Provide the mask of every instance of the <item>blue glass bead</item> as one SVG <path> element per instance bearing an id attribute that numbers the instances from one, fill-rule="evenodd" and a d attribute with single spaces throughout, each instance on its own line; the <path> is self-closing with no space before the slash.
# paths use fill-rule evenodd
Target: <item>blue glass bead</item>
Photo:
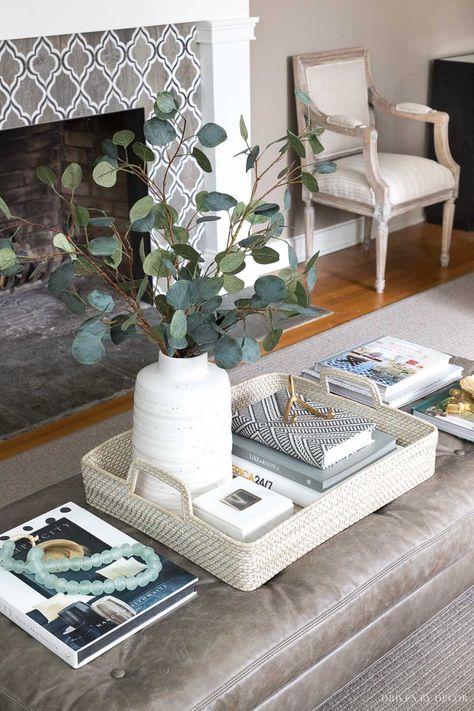
<path id="1" fill-rule="evenodd" d="M 150 569 L 150 582 L 154 582 L 158 579 L 159 575 L 159 571 L 155 568 L 151 568 L 153 569 Z"/>
<path id="2" fill-rule="evenodd" d="M 40 560 L 44 557 L 44 552 L 41 548 L 33 547 L 28 551 L 27 558 L 29 560 Z"/>
<path id="3" fill-rule="evenodd" d="M 113 546 L 110 552 L 113 558 L 113 560 L 117 560 L 122 557 L 122 554 L 121 547 L 117 546 Z"/>
<path id="4" fill-rule="evenodd" d="M 115 584 L 113 580 L 107 579 L 104 583 L 104 593 L 108 594 L 112 594 L 115 590 Z"/>
<path id="5" fill-rule="evenodd" d="M 46 586 L 48 574 L 44 572 L 42 572 L 35 575 L 35 579 L 38 583 L 39 584 L 43 586 Z"/>
<path id="6" fill-rule="evenodd" d="M 91 570 L 92 566 L 93 567 L 91 559 L 89 557 L 85 557 L 82 559 L 81 568 L 82 570 L 87 571 Z"/>
<path id="7" fill-rule="evenodd" d="M 62 559 L 58 559 L 54 562 L 56 563 L 56 568 L 58 572 L 65 572 L 69 570 L 69 559 L 67 558 L 60 558 Z"/>
<path id="8" fill-rule="evenodd" d="M 65 593 L 67 589 L 67 587 L 68 581 L 64 578 L 58 578 L 55 584 L 55 588 L 58 593 Z"/>
<path id="9" fill-rule="evenodd" d="M 121 548 L 122 555 L 126 557 L 130 557 L 132 554 L 132 548 L 131 544 L 125 543 L 127 544 L 123 544 L 119 547 Z"/>
<path id="10" fill-rule="evenodd" d="M 2 567 L 7 571 L 11 571 L 13 568 L 14 562 L 12 558 L 6 558 L 6 559 L 2 561 Z"/>
<path id="11" fill-rule="evenodd" d="M 91 556 L 92 567 L 100 567 L 102 564 L 102 558 L 101 554 L 96 553 Z"/>
<path id="12" fill-rule="evenodd" d="M 50 588 L 51 589 L 55 589 L 56 583 L 58 579 L 59 578 L 55 575 L 46 573 L 45 575 L 46 579 L 46 584 L 45 582 L 46 587 Z"/>
<path id="13" fill-rule="evenodd" d="M 43 568 L 48 572 L 55 572 L 59 570 L 59 561 L 55 559 L 49 559 L 43 562 Z"/>
<path id="14" fill-rule="evenodd" d="M 126 580 L 126 586 L 127 590 L 133 591 L 137 588 L 138 584 L 135 578 L 136 577 L 128 577 Z"/>
<path id="15" fill-rule="evenodd" d="M 155 555 L 155 551 L 149 546 L 144 546 L 142 550 L 142 551 L 141 555 L 144 560 L 148 560 L 148 558 L 150 558 Z"/>
<path id="16" fill-rule="evenodd" d="M 119 592 L 123 592 L 126 588 L 126 580 L 125 576 L 118 576 L 115 580 L 115 589 Z"/>
<path id="17" fill-rule="evenodd" d="M 69 562 L 70 564 L 69 569 L 73 571 L 77 571 L 81 570 L 82 562 L 82 558 L 76 556 L 76 557 L 71 558 Z"/>
<path id="18" fill-rule="evenodd" d="M 4 542 L 2 546 L 2 550 L 6 556 L 10 557 L 13 555 L 15 548 L 15 542 L 10 540 Z"/>
<path id="19" fill-rule="evenodd" d="M 29 561 L 28 562 L 28 568 L 31 573 L 37 573 L 43 570 L 43 560 L 34 559 Z"/>
<path id="20" fill-rule="evenodd" d="M 148 571 L 141 571 L 137 576 L 137 582 L 140 587 L 145 587 L 150 581 L 150 579 Z"/>
<path id="21" fill-rule="evenodd" d="M 142 544 L 137 543 L 132 545 L 132 554 L 137 556 L 141 556 L 142 551 L 144 547 Z"/>
<path id="22" fill-rule="evenodd" d="M 24 561 L 14 561 L 13 564 L 13 572 L 19 574 L 21 574 L 24 570 L 25 566 L 23 562 Z"/>
<path id="23" fill-rule="evenodd" d="M 79 583 L 76 581 L 68 581 L 67 584 L 66 591 L 68 594 L 72 594 L 76 595 L 79 594 L 79 588 L 80 590 Z"/>
<path id="24" fill-rule="evenodd" d="M 82 595 L 89 595 L 91 592 L 91 582 L 87 580 L 82 580 L 79 584 L 79 593 Z"/>
<path id="25" fill-rule="evenodd" d="M 105 565 L 107 565 L 113 562 L 113 556 L 110 550 L 109 550 L 102 552 L 102 560 Z"/>
<path id="26" fill-rule="evenodd" d="M 96 580 L 91 583 L 91 594 L 95 596 L 98 596 L 103 594 L 104 590 L 104 586 L 102 582 Z"/>

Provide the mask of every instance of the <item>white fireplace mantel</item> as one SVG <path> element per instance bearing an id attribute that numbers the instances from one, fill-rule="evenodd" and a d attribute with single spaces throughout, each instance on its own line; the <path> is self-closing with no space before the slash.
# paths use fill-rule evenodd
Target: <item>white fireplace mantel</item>
<path id="1" fill-rule="evenodd" d="M 83 0 L 79 3 L 64 3 L 64 0 L 21 0 L 21 2 L 6 2 L 2 8 L 2 21 L 0 27 L 0 40 L 48 36 L 148 26 L 156 26 L 186 22 L 195 22 L 244 18 L 249 17 L 249 0 L 131 0 Z"/>

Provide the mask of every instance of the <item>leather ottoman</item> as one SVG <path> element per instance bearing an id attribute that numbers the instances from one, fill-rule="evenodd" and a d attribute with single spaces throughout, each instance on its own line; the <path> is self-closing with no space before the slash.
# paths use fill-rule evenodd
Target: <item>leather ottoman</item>
<path id="1" fill-rule="evenodd" d="M 474 583 L 474 445 L 441 433 L 438 447 L 437 470 L 433 478 L 319 546 L 255 592 L 243 593 L 232 588 L 128 526 L 106 516 L 108 520 L 199 576 L 198 596 L 180 609 L 135 635 L 79 670 L 73 670 L 6 618 L 0 615 L 0 711 L 185 711 L 312 710 Z M 68 500 L 85 505 L 81 478 L 77 476 L 0 510 L 0 528 L 4 530 Z"/>

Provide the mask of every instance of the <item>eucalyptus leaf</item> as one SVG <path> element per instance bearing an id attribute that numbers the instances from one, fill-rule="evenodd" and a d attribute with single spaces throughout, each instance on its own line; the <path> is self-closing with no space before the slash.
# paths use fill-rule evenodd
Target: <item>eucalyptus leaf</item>
<path id="1" fill-rule="evenodd" d="M 2 271 L 10 268 L 18 264 L 18 260 L 17 256 L 14 251 L 10 245 L 0 248 L 0 270 Z"/>
<path id="2" fill-rule="evenodd" d="M 297 254 L 294 248 L 289 244 L 288 245 L 288 257 L 290 266 L 292 270 L 296 270 L 298 266 L 298 259 Z"/>
<path id="3" fill-rule="evenodd" d="M 210 191 L 203 198 L 203 203 L 207 211 L 220 211 L 229 210 L 237 205 L 237 201 L 231 196 L 227 194 L 214 191 Z"/>
<path id="4" fill-rule="evenodd" d="M 116 251 L 112 255 L 104 257 L 104 260 L 107 265 L 115 269 L 121 264 L 123 253 L 122 243 L 118 240 Z"/>
<path id="5" fill-rule="evenodd" d="M 72 192 L 78 188 L 81 183 L 82 179 L 82 170 L 81 166 L 77 163 L 70 163 L 66 168 L 63 173 L 61 178 L 61 182 L 64 188 Z"/>
<path id="6" fill-rule="evenodd" d="M 160 249 L 155 249 L 150 252 L 146 257 L 143 263 L 143 269 L 144 273 L 150 276 L 158 277 L 162 275 L 162 263 L 163 261 L 161 251 Z"/>
<path id="7" fill-rule="evenodd" d="M 154 105 L 155 113 L 159 119 L 169 119 L 174 118 L 179 106 L 173 94 L 168 91 L 161 91 L 156 96 Z"/>
<path id="8" fill-rule="evenodd" d="M 133 232 L 138 232 L 140 233 L 149 232 L 153 229 L 155 222 L 155 215 L 153 211 L 149 211 L 151 212 L 145 217 L 136 220 L 131 224 L 131 228 Z"/>
<path id="9" fill-rule="evenodd" d="M 245 142 L 247 142 L 249 137 L 248 131 L 243 115 L 241 115 L 240 118 L 239 124 L 240 134 L 242 138 Z"/>
<path id="10" fill-rule="evenodd" d="M 192 155 L 198 164 L 201 169 L 205 172 L 210 173 L 212 172 L 212 166 L 210 162 L 208 157 L 204 154 L 205 153 L 196 147 L 193 147 L 191 155 Z"/>
<path id="11" fill-rule="evenodd" d="M 153 198 L 147 195 L 136 201 L 130 210 L 129 216 L 131 223 L 134 223 L 135 221 L 145 217 L 150 213 L 153 207 L 154 203 Z"/>
<path id="12" fill-rule="evenodd" d="M 319 187 L 316 178 L 312 174 L 308 172 L 302 171 L 301 176 L 301 181 L 306 188 L 312 192 L 319 192 Z"/>
<path id="13" fill-rule="evenodd" d="M 218 340 L 213 351 L 216 364 L 220 367 L 226 369 L 231 369 L 240 363 L 242 359 L 242 348 L 238 341 L 228 336 L 224 336 Z"/>
<path id="14" fill-rule="evenodd" d="M 137 302 L 140 303 L 148 288 L 150 284 L 149 277 L 145 275 L 141 281 L 139 288 L 137 292 L 136 299 Z"/>
<path id="15" fill-rule="evenodd" d="M 91 255 L 98 257 L 110 257 L 115 253 L 119 245 L 118 239 L 114 236 L 101 236 L 103 237 L 98 237 L 91 240 L 88 245 L 88 250 Z"/>
<path id="16" fill-rule="evenodd" d="M 110 313 L 114 308 L 114 299 L 110 294 L 96 289 L 88 294 L 87 299 L 90 305 L 94 308 L 100 312 L 106 313 Z"/>
<path id="17" fill-rule="evenodd" d="M 289 129 L 287 133 L 289 146 L 294 150 L 299 157 L 304 158 L 306 155 L 306 151 L 304 145 L 300 139 L 292 132 Z"/>
<path id="18" fill-rule="evenodd" d="M 318 258 L 320 253 L 319 249 L 308 261 L 305 266 L 304 271 L 305 274 L 312 268 Z"/>
<path id="19" fill-rule="evenodd" d="M 78 362 L 84 365 L 92 365 L 102 360 L 105 354 L 105 349 L 101 337 L 87 331 L 79 331 L 74 340 L 72 346 L 72 355 Z"/>
<path id="20" fill-rule="evenodd" d="M 187 330 L 187 321 L 186 316 L 184 311 L 178 308 L 173 315 L 170 325 L 170 332 L 173 338 L 178 340 L 182 339 L 186 336 Z"/>
<path id="21" fill-rule="evenodd" d="M 11 219 L 12 215 L 10 210 L 4 199 L 0 197 L 0 212 L 2 212 L 7 219 Z"/>
<path id="22" fill-rule="evenodd" d="M 297 304 L 291 304 L 285 303 L 278 306 L 278 310 L 284 313 L 292 313 L 296 315 L 302 315 L 312 317 L 316 316 L 319 312 L 316 307 L 304 307 Z"/>
<path id="23" fill-rule="evenodd" d="M 306 280 L 308 289 L 311 291 L 314 289 L 316 282 L 316 271 L 314 266 L 307 271 L 306 276 Z"/>
<path id="24" fill-rule="evenodd" d="M 244 263 L 245 259 L 245 252 L 231 252 L 225 255 L 219 262 L 219 269 L 224 273 L 230 274 L 240 267 Z"/>
<path id="25" fill-rule="evenodd" d="M 279 342 L 283 333 L 283 329 L 279 328 L 271 331 L 265 336 L 262 342 L 262 347 L 263 345 L 264 350 L 268 352 L 274 349 Z"/>
<path id="26" fill-rule="evenodd" d="M 102 217 L 98 217 L 90 218 L 89 223 L 92 226 L 105 227 L 109 227 L 114 224 L 114 217 L 103 216 Z"/>
<path id="27" fill-rule="evenodd" d="M 271 216 L 279 211 L 279 205 L 275 203 L 264 203 L 254 208 L 253 212 L 258 215 L 262 215 L 266 217 L 270 217 Z"/>
<path id="28" fill-rule="evenodd" d="M 129 321 L 130 315 L 128 314 L 119 314 L 113 317 L 110 330 L 110 337 L 114 345 L 120 345 L 121 343 L 137 334 L 137 330 L 134 324 L 129 325 L 126 329 L 122 329 L 123 324 Z"/>
<path id="29" fill-rule="evenodd" d="M 325 149 L 319 140 L 315 132 L 313 132 L 308 136 L 308 141 L 312 150 L 313 154 L 316 155 L 320 153 Z"/>
<path id="30" fill-rule="evenodd" d="M 36 170 L 36 174 L 39 181 L 49 186 L 50 187 L 54 187 L 57 179 L 55 174 L 52 169 L 47 166 L 39 166 Z"/>
<path id="31" fill-rule="evenodd" d="M 311 106 L 312 101 L 311 100 L 309 96 L 303 91 L 299 89 L 295 89 L 294 93 L 297 99 L 307 106 Z"/>
<path id="32" fill-rule="evenodd" d="M 284 210 L 289 210 L 291 207 L 291 194 L 290 189 L 286 188 L 284 193 L 284 197 L 283 204 Z"/>
<path id="33" fill-rule="evenodd" d="M 269 247 L 265 246 L 264 247 L 256 248 L 252 249 L 251 255 L 255 262 L 259 264 L 266 264 L 275 263 L 280 260 L 280 256 L 278 251 Z"/>
<path id="34" fill-rule="evenodd" d="M 209 148 L 213 148 L 225 141 L 227 138 L 227 133 L 222 127 L 214 123 L 210 122 L 203 125 L 197 133 L 197 137 L 202 146 Z"/>
<path id="35" fill-rule="evenodd" d="M 90 214 L 88 209 L 82 206 L 77 205 L 75 208 L 75 212 L 76 220 L 78 225 L 84 227 L 88 225 L 90 220 Z"/>
<path id="36" fill-rule="evenodd" d="M 166 297 L 167 302 L 176 309 L 183 310 L 189 307 L 193 300 L 193 293 L 190 282 L 186 280 L 178 280 L 171 285 L 167 292 Z"/>
<path id="37" fill-rule="evenodd" d="M 127 129 L 123 129 L 118 131 L 113 135 L 112 140 L 115 145 L 121 146 L 125 148 L 129 146 L 135 139 L 135 135 L 133 131 Z"/>
<path id="38" fill-rule="evenodd" d="M 149 162 L 155 160 L 155 153 L 146 145 L 140 142 L 136 142 L 132 144 L 132 149 L 135 154 L 145 162 Z"/>
<path id="39" fill-rule="evenodd" d="M 59 233 L 54 236 L 53 240 L 53 244 L 56 248 L 66 252 L 71 253 L 71 258 L 76 260 L 76 255 L 74 254 L 75 250 L 74 246 L 68 238 L 62 233 Z"/>
<path id="40" fill-rule="evenodd" d="M 314 168 L 315 171 L 320 174 L 329 174 L 334 173 L 337 169 L 337 163 L 330 161 L 321 162 L 316 164 Z"/>
<path id="41" fill-rule="evenodd" d="M 259 153 L 260 150 L 258 144 L 251 149 L 247 156 L 246 163 L 246 172 L 248 172 L 252 169 L 254 168 L 256 160 L 257 160 Z"/>
<path id="42" fill-rule="evenodd" d="M 169 223 L 174 224 L 178 221 L 178 214 L 176 210 L 172 206 L 167 203 L 159 203 L 154 206 L 153 210 L 155 217 L 155 223 L 154 225 L 156 229 L 164 229 L 169 227 Z"/>
<path id="43" fill-rule="evenodd" d="M 196 220 L 196 224 L 199 224 L 207 222 L 217 221 L 221 219 L 221 217 L 216 215 L 207 215 L 201 217 Z"/>
<path id="44" fill-rule="evenodd" d="M 115 162 L 117 159 L 118 154 L 117 150 L 117 146 L 111 139 L 107 138 L 102 141 L 101 147 L 104 153 L 107 157 L 112 158 Z"/>
<path id="45" fill-rule="evenodd" d="M 86 312 L 86 305 L 83 299 L 75 291 L 65 290 L 60 293 L 60 297 L 70 311 L 75 314 L 80 315 Z"/>
<path id="46" fill-rule="evenodd" d="M 188 244 L 183 244 L 179 243 L 172 246 L 173 251 L 179 256 L 191 261 L 198 261 L 201 257 L 200 253 Z"/>
<path id="47" fill-rule="evenodd" d="M 278 303 L 284 300 L 287 294 L 287 288 L 284 280 L 279 277 L 272 275 L 264 276 L 258 278 L 255 283 L 255 295 L 268 303 Z"/>
<path id="48" fill-rule="evenodd" d="M 69 287 L 73 280 L 75 273 L 74 265 L 72 261 L 68 260 L 61 263 L 50 275 L 48 281 L 48 289 L 56 296 Z"/>
<path id="49" fill-rule="evenodd" d="M 145 121 L 143 129 L 145 137 L 148 142 L 149 143 L 154 146 L 164 146 L 173 141 L 176 137 L 176 132 L 173 126 L 169 121 L 160 119 L 155 117 Z"/>
<path id="50" fill-rule="evenodd" d="M 224 288 L 229 294 L 233 294 L 237 293 L 243 289 L 245 285 L 244 281 L 235 275 L 225 274 L 224 277 Z"/>
<path id="51" fill-rule="evenodd" d="M 94 168 L 92 173 L 94 182 L 102 187 L 111 188 L 116 184 L 117 178 L 117 169 L 110 165 L 110 163 L 106 161 L 100 161 Z"/>
<path id="52" fill-rule="evenodd" d="M 223 277 L 199 277 L 193 281 L 193 293 L 195 303 L 203 303 L 215 296 L 218 295 L 222 288 L 224 281 Z"/>
<path id="53" fill-rule="evenodd" d="M 259 343 L 252 337 L 246 335 L 243 340 L 242 347 L 242 360 L 246 363 L 253 364 L 257 362 L 261 356 L 260 347 Z"/>

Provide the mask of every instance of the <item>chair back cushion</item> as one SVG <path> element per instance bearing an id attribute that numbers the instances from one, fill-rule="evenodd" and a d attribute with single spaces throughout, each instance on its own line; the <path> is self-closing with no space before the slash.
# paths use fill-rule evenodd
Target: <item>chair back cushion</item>
<path id="1" fill-rule="evenodd" d="M 365 125 L 370 125 L 371 119 L 369 112 L 367 75 L 366 70 L 366 59 L 364 55 L 336 58 L 331 61 L 318 61 L 315 54 L 313 64 L 305 63 L 306 82 L 308 94 L 317 108 L 326 115 L 342 115 L 358 121 Z M 359 139 L 326 130 L 321 140 L 325 148 L 322 156 L 329 158 L 335 158 L 361 151 L 362 143 Z"/>

